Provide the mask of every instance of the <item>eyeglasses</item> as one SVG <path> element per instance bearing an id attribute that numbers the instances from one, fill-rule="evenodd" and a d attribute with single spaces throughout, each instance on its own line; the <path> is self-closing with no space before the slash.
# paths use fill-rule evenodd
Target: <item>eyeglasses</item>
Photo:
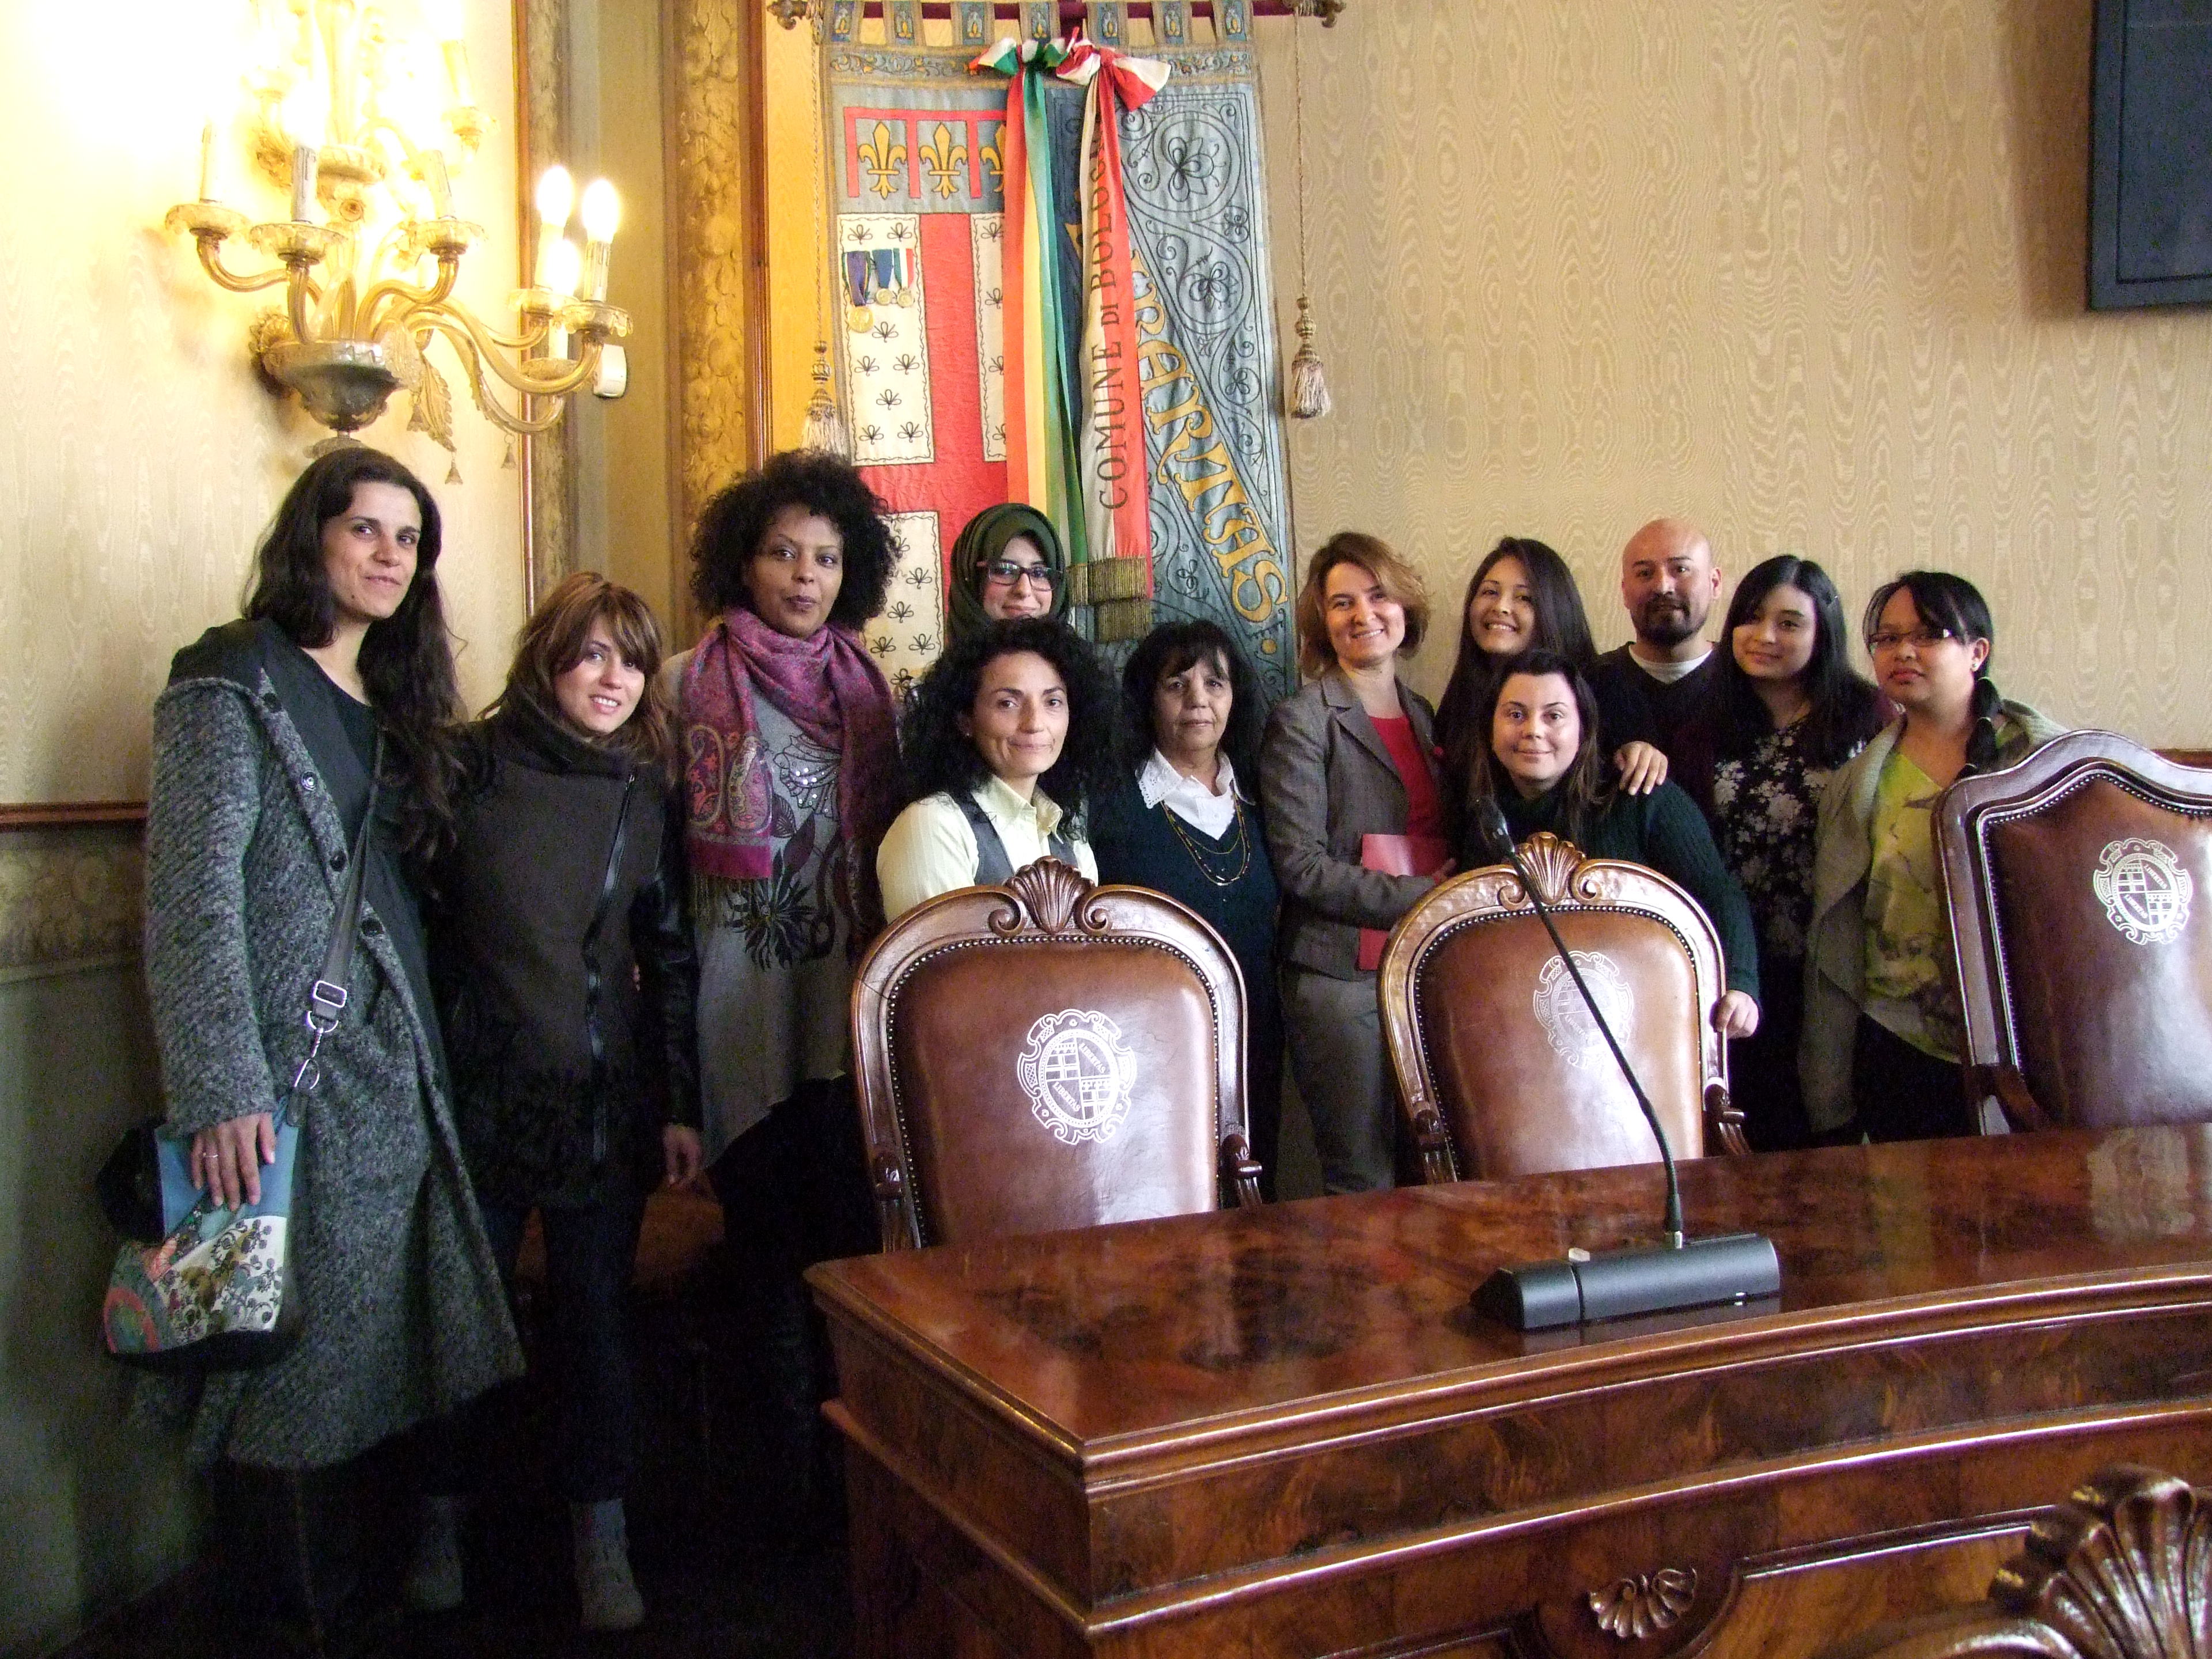
<path id="1" fill-rule="evenodd" d="M 1924 627 L 1905 631 L 1885 631 L 1871 634 L 1866 638 L 1869 653 L 1888 653 L 1908 643 L 1917 650 L 1925 649 L 1940 643 L 1957 641 L 1960 636 L 1950 629 L 1940 627 Z"/>
<path id="2" fill-rule="evenodd" d="M 1012 587 L 1025 579 L 1036 586 L 1048 591 L 1054 587 L 1057 579 L 1056 573 L 1046 565 L 1026 565 L 1003 559 L 983 562 L 981 567 L 989 582 Z"/>

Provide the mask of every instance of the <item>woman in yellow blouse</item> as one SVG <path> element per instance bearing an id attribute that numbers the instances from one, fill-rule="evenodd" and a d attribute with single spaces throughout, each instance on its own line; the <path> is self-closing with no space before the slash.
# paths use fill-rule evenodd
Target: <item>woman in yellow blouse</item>
<path id="1" fill-rule="evenodd" d="M 1038 858 L 1054 855 L 1096 881 L 1097 866 L 1083 830 L 1085 809 L 1111 786 L 1116 690 L 1083 641 L 1061 624 L 1041 618 L 1001 622 L 956 641 L 921 681 L 906 720 L 902 744 L 908 800 L 882 842 L 876 865 L 887 919 L 894 919 L 928 898 L 969 885 L 996 884 Z"/>
<path id="2" fill-rule="evenodd" d="M 1814 918 L 1808 939 L 1805 1027 L 1800 1054 L 1807 1117 L 1815 1133 L 1890 1140 L 1975 1133 L 1978 1123 L 1963 1091 L 1961 1015 L 1956 994 L 1941 969 L 1948 933 L 1936 884 L 1931 810 L 1942 790 L 1960 775 L 2014 763 L 2063 730 L 2033 708 L 2002 699 L 1989 675 L 1994 628 L 1986 602 L 1970 581 L 1945 572 L 1912 571 L 1876 590 L 1865 615 L 1867 643 L 1880 687 L 1902 714 L 1832 777 L 1822 802 L 1814 876 Z"/>

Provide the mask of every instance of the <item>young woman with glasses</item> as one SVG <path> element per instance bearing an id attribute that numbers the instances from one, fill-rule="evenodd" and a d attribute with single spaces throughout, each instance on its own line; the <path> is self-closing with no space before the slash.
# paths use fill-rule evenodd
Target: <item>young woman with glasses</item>
<path id="1" fill-rule="evenodd" d="M 1814 1132 L 1888 1141 L 1973 1133 L 1978 1124 L 1959 1075 L 1963 1047 L 1959 997 L 1941 969 L 1948 929 L 1936 884 L 1931 810 L 1942 790 L 1961 775 L 2015 763 L 2063 729 L 2027 706 L 2002 699 L 1989 673 L 1995 631 L 1987 603 L 1970 581 L 1946 572 L 1912 571 L 1876 590 L 1865 613 L 1867 641 L 1880 689 L 1901 713 L 1830 780 L 1820 815 L 1806 978 L 1806 1024 L 1800 1060 L 1807 1115 Z"/>
<path id="2" fill-rule="evenodd" d="M 968 523 L 955 544 L 951 563 L 953 583 L 948 611 L 948 644 L 972 637 L 997 622 L 1037 617 L 1065 621 L 1069 604 L 1064 550 L 1049 521 L 1033 507 L 1019 503 L 1004 503 L 984 509 Z"/>

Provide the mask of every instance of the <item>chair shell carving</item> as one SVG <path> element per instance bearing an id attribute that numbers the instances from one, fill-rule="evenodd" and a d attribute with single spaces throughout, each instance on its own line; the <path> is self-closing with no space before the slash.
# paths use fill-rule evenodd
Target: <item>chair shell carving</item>
<path id="1" fill-rule="evenodd" d="M 1018 871 L 1004 885 L 964 888 L 918 906 L 887 928 L 860 963 L 852 993 L 853 1047 L 862 1124 L 885 1249 L 912 1248 L 1259 1203 L 1259 1167 L 1249 1153 L 1244 1103 L 1244 990 L 1235 960 L 1215 931 L 1182 903 L 1146 888 L 1094 885 L 1069 866 L 1047 858 Z"/>
<path id="2" fill-rule="evenodd" d="M 2123 1465 L 2100 1470 L 2033 1522 L 2026 1548 L 1999 1568 L 1983 1606 L 1940 1613 L 1882 1628 L 1832 1649 L 1823 1659 L 2212 1659 L 2212 1492 L 2156 1470 Z"/>
<path id="3" fill-rule="evenodd" d="M 1430 1183 L 1659 1160 L 1659 1147 L 1556 956 L 1520 880 L 1509 865 L 1466 873 L 1432 890 L 1392 930 L 1377 977 L 1382 1025 L 1398 1087 Z M 1601 1006 L 1651 1099 L 1679 1157 L 1747 1151 L 1741 1115 L 1729 1101 L 1725 1044 L 1710 1022 L 1723 988 L 1720 945 L 1710 921 L 1689 894 L 1654 870 L 1629 861 L 1586 858 L 1571 844 L 1544 832 L 1524 845 L 1523 862 Z"/>
<path id="4" fill-rule="evenodd" d="M 2014 1129 L 2212 1121 L 2212 773 L 2181 766 L 2109 732 L 2067 732 L 2012 768 L 1960 781 L 1941 796 L 1935 812 L 1939 888 L 1948 915 L 1965 1026 L 1968 1090 L 1974 1099 L 1995 1094 Z"/>

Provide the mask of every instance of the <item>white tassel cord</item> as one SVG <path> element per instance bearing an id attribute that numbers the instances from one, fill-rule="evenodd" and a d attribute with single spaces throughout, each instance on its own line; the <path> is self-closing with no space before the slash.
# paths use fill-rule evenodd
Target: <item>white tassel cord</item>
<path id="1" fill-rule="evenodd" d="M 1289 392 L 1289 414 L 1295 419 L 1314 419 L 1329 415 L 1334 404 L 1325 378 L 1322 362 L 1311 343 L 1315 331 L 1307 299 L 1302 295 L 1297 301 L 1299 315 L 1295 327 L 1301 343 L 1291 363 Z"/>

